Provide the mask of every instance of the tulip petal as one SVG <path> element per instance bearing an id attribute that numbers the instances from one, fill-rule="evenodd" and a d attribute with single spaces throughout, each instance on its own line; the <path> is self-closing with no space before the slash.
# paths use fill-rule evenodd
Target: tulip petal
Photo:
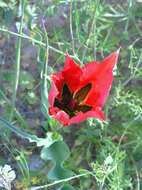
<path id="1" fill-rule="evenodd" d="M 74 62 L 74 61 L 68 54 L 66 57 L 64 68 L 61 72 L 52 75 L 52 81 L 53 81 L 51 89 L 49 93 L 49 102 L 51 107 L 49 109 L 49 114 L 54 118 L 58 120 L 65 126 L 81 122 L 88 118 L 97 118 L 104 121 L 105 117 L 102 108 L 104 105 L 109 94 L 110 90 L 113 80 L 113 69 L 116 64 L 118 59 L 119 51 L 115 51 L 117 52 L 112 53 L 102 61 L 98 62 L 91 62 L 87 64 L 82 68 Z"/>
<path id="2" fill-rule="evenodd" d="M 93 66 L 93 64 L 92 62 L 87 68 L 90 72 L 91 74 L 88 76 L 90 77 L 87 82 L 93 81 L 92 82 L 92 88 L 88 96 L 88 97 L 84 103 L 88 105 L 94 106 L 98 106 L 102 107 L 106 101 L 107 97 L 108 97 L 113 80 L 113 69 L 117 62 L 118 56 L 118 52 L 115 52 L 111 54 L 101 62 L 100 63 L 96 65 L 96 62 Z M 93 68 L 94 70 L 94 76 L 93 73 Z M 92 66 L 92 70 L 91 68 Z M 83 81 L 85 81 L 84 79 Z M 95 68 L 94 66 L 95 65 Z"/>
<path id="3" fill-rule="evenodd" d="M 54 83 L 53 81 L 52 84 L 49 94 L 48 99 L 48 100 L 52 108 L 53 105 L 54 107 L 54 103 L 55 99 L 59 93 L 59 92 L 55 84 Z"/>
<path id="4" fill-rule="evenodd" d="M 68 86 L 71 91 L 72 92 L 73 92 L 77 89 L 80 82 L 80 77 L 82 73 L 82 71 L 79 65 L 76 64 L 72 58 L 68 55 L 66 57 L 64 69 L 62 72 L 62 74 L 64 78 L 64 80 Z"/>
<path id="5" fill-rule="evenodd" d="M 79 123 L 82 122 L 88 118 L 97 118 L 101 120 L 105 120 L 105 117 L 103 111 L 102 112 L 101 108 L 97 107 L 96 109 L 92 110 L 89 111 L 84 113 L 82 112 L 80 112 L 75 116 L 70 119 L 68 124 L 70 125 L 75 123 Z"/>
<path id="6" fill-rule="evenodd" d="M 69 115 L 65 112 L 61 110 L 60 110 L 57 108 L 50 108 L 50 113 L 54 119 L 55 119 L 59 121 L 65 126 L 67 126 L 69 123 Z"/>
<path id="7" fill-rule="evenodd" d="M 89 83 L 91 81 L 96 81 L 96 79 L 100 79 L 103 78 L 104 74 L 106 74 L 108 72 L 112 72 L 114 67 L 116 64 L 118 59 L 119 51 L 117 51 L 112 53 L 108 56 L 107 56 L 104 60 L 96 62 L 96 61 L 88 63 L 82 68 L 82 74 L 83 72 L 81 79 L 82 82 L 85 83 Z"/>

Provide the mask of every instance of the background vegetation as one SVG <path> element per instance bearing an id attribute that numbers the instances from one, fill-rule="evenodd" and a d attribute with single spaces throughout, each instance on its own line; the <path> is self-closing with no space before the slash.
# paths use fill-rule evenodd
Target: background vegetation
<path id="1" fill-rule="evenodd" d="M 16 171 L 16 180 L 14 181 L 12 189 L 29 189 L 34 186 L 39 186 L 44 185 L 38 189 L 87 190 L 138 190 L 142 189 L 142 80 L 142 0 L 79 0 L 42 0 L 38 1 L 32 0 L 0 0 L 0 126 L 1 130 L 0 137 L 0 165 L 9 164 Z M 117 50 L 121 46 L 119 61 L 115 73 L 115 79 L 110 96 L 104 109 L 107 116 L 107 121 L 103 123 L 90 119 L 82 124 L 72 126 L 65 128 L 60 124 L 53 120 L 47 115 L 48 105 L 47 99 L 50 86 L 50 74 L 62 68 L 65 58 L 66 51 L 81 65 L 89 61 L 96 60 L 100 60 L 113 51 Z M 56 166 L 53 170 L 53 162 Z M 74 178 L 71 177 L 74 172 Z"/>

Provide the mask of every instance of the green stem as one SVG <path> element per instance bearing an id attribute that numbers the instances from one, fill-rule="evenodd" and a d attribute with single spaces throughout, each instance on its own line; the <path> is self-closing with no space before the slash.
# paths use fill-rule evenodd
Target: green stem
<path id="1" fill-rule="evenodd" d="M 15 67 L 16 73 L 14 81 L 13 91 L 12 100 L 12 108 L 10 118 L 11 121 L 13 118 L 14 112 L 13 110 L 15 109 L 13 109 L 15 106 L 17 91 L 19 82 L 20 70 L 20 66 L 21 50 L 21 42 L 22 40 L 20 36 L 19 38 L 17 39 L 16 48 L 16 62 Z M 21 18 L 20 26 L 19 31 L 19 33 L 21 36 L 22 32 L 23 26 L 24 17 L 25 1 L 26 0 L 21 0 L 20 4 L 22 13 Z"/>
<path id="2" fill-rule="evenodd" d="M 22 116 L 16 108 L 11 105 L 11 101 L 7 98 L 3 91 L 0 89 L 0 96 L 2 96 L 2 97 L 6 102 L 10 108 L 11 109 L 12 109 L 14 113 L 16 116 L 16 117 L 20 123 L 20 126 L 21 124 L 23 128 L 27 128 L 28 126 L 28 124 L 27 124 Z"/>
<path id="3" fill-rule="evenodd" d="M 10 31 L 4 28 L 0 28 L 0 31 L 8 33 L 8 34 L 16 36 L 21 38 L 26 39 L 33 42 L 34 43 L 40 45 L 44 47 L 46 47 L 46 43 L 44 43 L 41 41 L 35 40 L 37 39 L 32 38 L 27 35 L 23 33 L 19 34 L 20 33 L 16 33 L 12 31 Z M 56 52 L 57 53 L 64 55 L 67 55 L 65 53 L 49 45 L 48 44 L 48 48 Z"/>
<path id="4" fill-rule="evenodd" d="M 84 174 L 75 175 L 75 176 L 60 180 L 56 181 L 52 183 L 40 186 L 35 187 L 31 187 L 30 190 L 37 190 L 47 188 L 58 184 L 70 181 L 74 179 L 75 179 L 85 176 L 89 175 L 93 175 L 94 177 L 94 173 L 92 172 L 88 172 L 90 171 L 83 173 Z"/>

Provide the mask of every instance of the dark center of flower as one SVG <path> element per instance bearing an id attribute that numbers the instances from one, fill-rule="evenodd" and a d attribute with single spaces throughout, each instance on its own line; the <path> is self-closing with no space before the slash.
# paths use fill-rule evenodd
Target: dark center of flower
<path id="1" fill-rule="evenodd" d="M 76 113 L 81 111 L 85 113 L 86 112 L 92 109 L 92 107 L 87 105 L 83 104 L 83 102 L 87 96 L 89 92 L 91 89 L 92 85 L 89 83 L 83 87 L 76 93 L 71 93 L 71 92 L 68 87 L 67 84 L 65 84 L 63 85 L 62 94 L 61 100 L 60 100 L 56 98 L 55 99 L 54 106 L 59 108 L 60 109 L 64 111 L 71 117 L 75 116 L 76 114 Z"/>

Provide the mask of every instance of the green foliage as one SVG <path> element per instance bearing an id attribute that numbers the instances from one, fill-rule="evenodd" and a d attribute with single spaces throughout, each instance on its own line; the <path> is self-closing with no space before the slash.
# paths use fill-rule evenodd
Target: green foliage
<path id="1" fill-rule="evenodd" d="M 100 159 L 96 159 L 100 161 L 93 163 L 92 164 L 93 169 L 96 171 L 96 179 L 98 182 L 100 190 L 104 188 L 113 190 L 114 189 L 125 189 L 129 187 L 130 189 L 132 186 L 131 181 L 128 174 L 127 175 L 127 171 L 125 167 L 127 165 L 126 160 L 126 154 L 124 151 L 120 151 L 118 147 L 110 140 L 112 139 L 103 139 L 102 141 L 103 145 L 102 146 L 102 150 L 97 154 L 98 158 L 102 158 L 102 162 Z"/>
<path id="2" fill-rule="evenodd" d="M 30 187 L 34 190 L 48 188 L 62 190 L 130 190 L 134 189 L 139 190 L 142 188 L 142 163 L 141 159 L 142 151 L 142 73 L 142 47 L 141 42 L 142 32 L 141 28 L 142 16 L 142 2 L 130 0 L 126 1 L 91 0 L 74 1 L 56 0 L 47 2 L 45 1 L 32 1 L 0 0 L 0 6 L 0 104 L 1 152 L 0 159 L 0 163 L 10 162 L 17 170 L 17 178 L 22 184 L 19 188 L 24 190 Z M 104 110 L 106 114 L 106 122 L 101 122 L 94 119 L 90 119 L 82 124 L 64 128 L 56 121 L 51 118 L 48 114 L 48 94 L 50 87 L 50 75 L 60 70 L 62 66 L 67 52 L 81 65 L 86 62 L 102 59 L 111 52 L 119 48 L 121 46 L 119 61 L 114 73 L 115 77 L 112 91 Z M 38 162 L 35 158 L 34 163 L 39 169 L 30 170 L 30 161 L 32 156 L 39 157 Z M 36 176 L 39 180 L 32 184 L 31 179 Z M 28 139 L 25 143 L 24 139 Z M 16 133 L 19 137 L 15 136 Z"/>
<path id="3" fill-rule="evenodd" d="M 62 141 L 58 141 L 54 143 L 49 147 L 47 149 L 46 147 L 42 149 L 41 154 L 41 158 L 45 160 L 52 160 L 50 161 L 54 162 L 54 166 L 51 170 L 51 171 L 48 172 L 48 178 L 50 179 L 54 179 L 54 180 L 67 178 L 73 176 L 73 172 L 71 172 L 71 171 L 64 168 L 63 166 L 63 162 L 66 161 L 69 156 L 69 150 L 66 144 Z"/>
<path id="4" fill-rule="evenodd" d="M 13 22 L 15 14 L 15 11 L 14 10 L 16 6 L 17 2 L 17 0 L 8 0 L 4 1 L 6 0 L 1 0 L 0 3 L 0 22 L 5 25 L 9 25 Z"/>

